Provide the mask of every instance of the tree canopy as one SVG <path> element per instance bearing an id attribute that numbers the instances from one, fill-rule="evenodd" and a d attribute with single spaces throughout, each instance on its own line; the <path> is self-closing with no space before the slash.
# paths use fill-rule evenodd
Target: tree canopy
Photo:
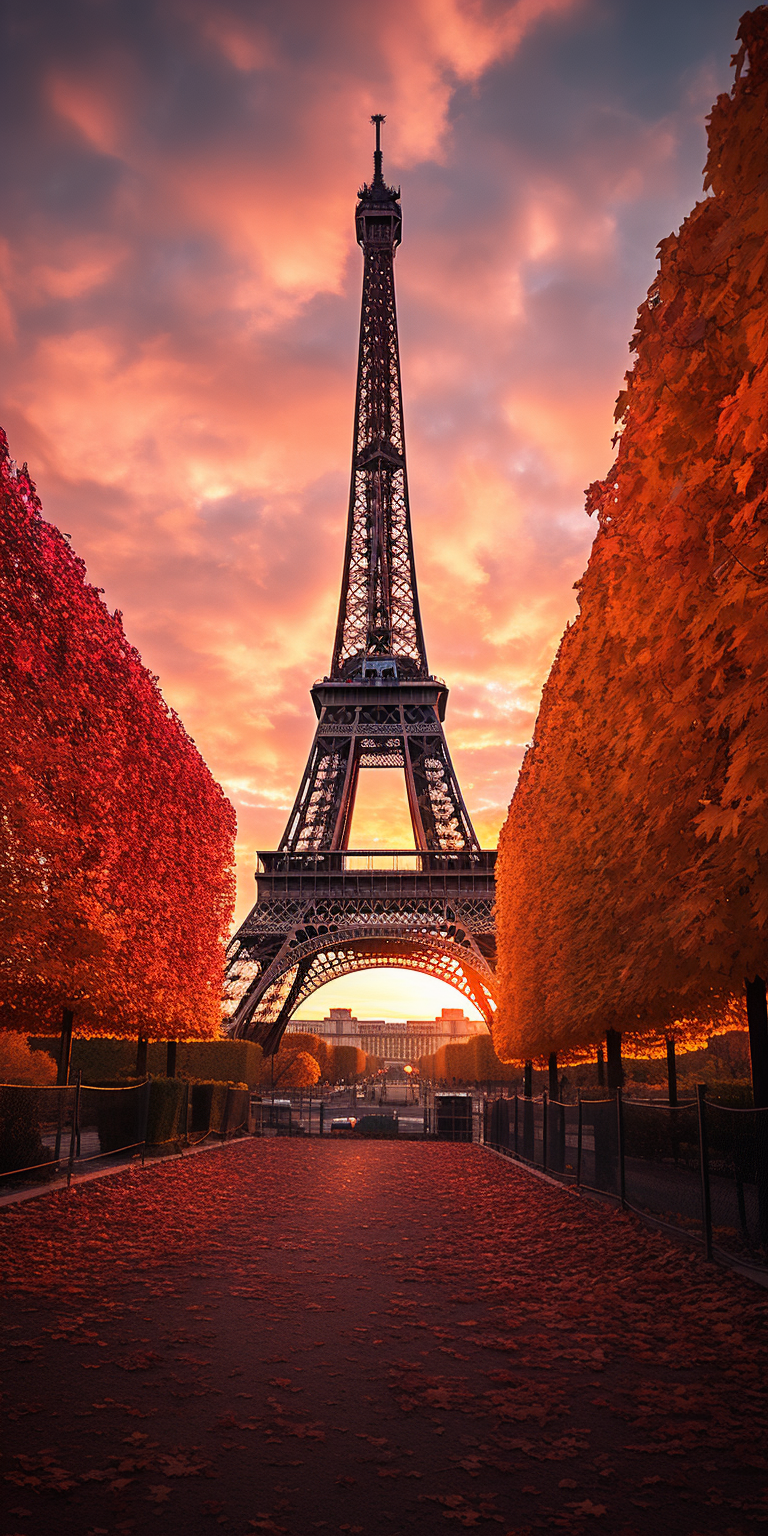
<path id="1" fill-rule="evenodd" d="M 110 614 L 63 534 L 46 521 L 26 467 L 17 470 L 0 435 L 0 1027 L 35 1033 L 58 1027 L 63 1007 L 74 1010 L 79 1033 L 178 1038 L 216 1034 L 220 1028 L 223 956 L 234 896 L 234 812 L 183 727 L 125 636 L 119 614 Z"/>
<path id="2" fill-rule="evenodd" d="M 579 591 L 579 617 L 566 631 L 545 687 L 539 716 L 500 841 L 497 902 L 501 1002 L 493 1033 L 499 1053 L 518 1058 L 583 1047 L 611 1027 L 647 1041 L 669 1029 L 688 1045 L 720 1025 L 746 977 L 765 976 L 768 831 L 768 551 L 768 8 L 762 6 L 741 18 L 733 92 L 719 96 L 709 120 L 705 194 L 678 232 L 661 242 L 659 273 L 640 309 L 631 347 L 638 355 L 615 408 L 620 434 L 616 463 L 587 493 L 587 512 L 598 517 L 597 537 Z"/>

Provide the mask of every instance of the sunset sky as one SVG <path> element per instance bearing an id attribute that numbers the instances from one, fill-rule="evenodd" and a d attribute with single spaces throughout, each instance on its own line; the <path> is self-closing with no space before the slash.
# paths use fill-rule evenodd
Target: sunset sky
<path id="1" fill-rule="evenodd" d="M 2 43 L 3 201 L 0 219 L 0 417 L 16 459 L 28 461 L 49 519 L 62 527 L 184 723 L 238 811 L 239 918 L 252 903 L 255 849 L 275 846 L 293 800 L 314 729 L 309 684 L 328 670 L 338 598 L 347 500 L 362 261 L 352 226 L 357 187 L 372 174 L 372 111 L 385 111 L 384 176 L 402 187 L 404 234 L 396 269 L 414 539 L 429 663 L 451 686 L 445 730 L 481 844 L 495 846 L 556 645 L 569 618 L 594 528 L 583 512 L 583 487 L 610 468 L 613 403 L 623 381 L 635 311 L 656 272 L 655 249 L 701 195 L 706 115 L 717 93 L 728 89 L 741 0 L 153 0 L 5 0 Z M 434 981 L 379 972 L 323 988 L 301 1012 L 308 1017 L 344 1003 L 362 1016 L 423 1017 L 461 999 Z M 368 772 L 361 786 L 353 845 L 411 846 L 400 775 Z"/>

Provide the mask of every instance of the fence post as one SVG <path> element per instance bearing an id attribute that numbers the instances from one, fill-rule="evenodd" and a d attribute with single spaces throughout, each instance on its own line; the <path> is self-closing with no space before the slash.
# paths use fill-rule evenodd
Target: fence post
<path id="1" fill-rule="evenodd" d="M 76 1073 L 75 1096 L 73 1110 L 67 1177 L 67 1187 L 70 1187 L 72 1177 L 76 1143 L 79 1138 L 79 1123 L 80 1101 L 82 1072 L 79 1068 Z"/>
<path id="2" fill-rule="evenodd" d="M 185 1081 L 185 1093 L 182 1120 L 184 1132 L 184 1141 L 189 1146 L 189 1080 Z"/>
<path id="3" fill-rule="evenodd" d="M 71 1054 L 74 1014 L 72 1010 L 65 1007 L 62 1011 L 62 1024 L 59 1048 L 57 1079 L 57 1085 L 66 1087 L 69 1082 L 69 1077 Z"/>
<path id="4" fill-rule="evenodd" d="M 54 1152 L 54 1160 L 58 1166 L 60 1158 L 62 1131 L 62 1117 L 64 1101 L 68 1090 L 57 1085 L 57 1128 Z"/>
<path id="5" fill-rule="evenodd" d="M 668 1081 L 668 1098 L 670 1106 L 677 1106 L 678 1102 L 677 1085 L 676 1052 L 674 1035 L 667 1035 L 666 1040 L 666 1046 Z"/>
<path id="6" fill-rule="evenodd" d="M 712 1229 L 711 1206 L 705 1112 L 706 1084 L 697 1084 L 696 1089 L 698 1120 L 701 1183 L 702 1223 L 706 1257 L 709 1261 L 712 1257 Z"/>
<path id="7" fill-rule="evenodd" d="M 548 1098 L 546 1090 L 543 1090 L 542 1095 L 542 1167 L 546 1172 L 547 1164 L 547 1118 Z"/>
<path id="8" fill-rule="evenodd" d="M 325 1104 L 322 1098 L 320 1104 L 319 1129 L 319 1134 L 322 1138 L 324 1129 L 324 1112 Z"/>
<path id="9" fill-rule="evenodd" d="M 558 1066 L 558 1062 L 557 1053 L 554 1052 L 549 1055 L 548 1064 L 549 1090 L 549 1095 L 550 1101 L 554 1100 L 559 1101 Z"/>
<path id="10" fill-rule="evenodd" d="M 514 1102 L 514 1152 L 516 1159 L 518 1155 L 518 1096 L 517 1091 L 515 1091 Z"/>
<path id="11" fill-rule="evenodd" d="M 623 1099 L 621 1086 L 616 1087 L 617 1137 L 618 1164 L 619 1180 L 619 1193 L 622 1210 L 626 1208 L 625 1183 L 624 1127 L 623 1116 Z"/>
<path id="12" fill-rule="evenodd" d="M 149 1102 L 151 1087 L 151 1079 L 147 1078 L 144 1087 L 144 1099 L 142 1109 L 141 1142 L 141 1160 L 143 1168 L 145 1161 L 146 1133 L 147 1133 Z"/>
<path id="13" fill-rule="evenodd" d="M 581 1179 L 582 1153 L 582 1111 L 581 1088 L 578 1088 L 577 1092 L 578 1112 L 577 1149 L 576 1187 L 580 1187 Z"/>

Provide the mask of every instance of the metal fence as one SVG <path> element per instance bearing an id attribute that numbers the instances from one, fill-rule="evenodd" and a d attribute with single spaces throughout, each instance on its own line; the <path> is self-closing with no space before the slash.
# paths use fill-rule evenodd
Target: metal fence
<path id="1" fill-rule="evenodd" d="M 484 1101 L 483 1138 L 488 1146 L 564 1181 L 615 1198 L 621 1205 L 703 1246 L 706 1253 L 763 1270 L 768 1264 L 768 1109 L 750 1110 L 728 1108 L 708 1101 L 702 1086 L 693 1101 L 676 1105 L 628 1100 L 619 1093 L 614 1099 L 582 1100 L 572 1104 L 515 1096 Z"/>
<path id="2" fill-rule="evenodd" d="M 156 1079 L 119 1087 L 84 1086 L 79 1080 L 67 1087 L 0 1085 L 0 1192 L 13 1184 L 39 1184 L 66 1177 L 68 1186 L 77 1174 L 87 1172 L 90 1165 L 101 1163 L 120 1164 L 169 1147 L 195 1146 L 211 1135 L 224 1139 L 248 1130 L 249 1091 L 220 1084 L 185 1085 L 168 1102 L 168 1080 Z"/>
<path id="3" fill-rule="evenodd" d="M 83 1086 L 79 1081 L 67 1087 L 0 1085 L 0 1189 L 10 1180 L 33 1182 L 48 1181 L 66 1175 L 68 1185 L 74 1175 L 96 1160 L 123 1161 L 137 1153 L 144 1154 L 150 1082 L 118 1088 L 104 1089 Z"/>
<path id="4" fill-rule="evenodd" d="M 251 1098 L 250 1131 L 257 1136 L 339 1136 L 434 1139 L 481 1142 L 482 1138 L 484 1101 L 481 1095 L 467 1092 L 434 1092 L 428 1087 L 419 1098 L 394 1106 L 367 1098 L 363 1090 L 358 1093 L 353 1088 L 343 1094 L 327 1090 L 286 1092 L 278 1098 L 255 1093 Z"/>

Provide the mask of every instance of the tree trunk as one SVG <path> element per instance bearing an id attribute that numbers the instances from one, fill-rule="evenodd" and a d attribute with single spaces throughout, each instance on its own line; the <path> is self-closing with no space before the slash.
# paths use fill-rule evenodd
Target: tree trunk
<path id="1" fill-rule="evenodd" d="M 166 1053 L 166 1076 L 169 1078 L 175 1078 L 176 1074 L 177 1058 L 177 1041 L 168 1041 Z"/>
<path id="2" fill-rule="evenodd" d="M 524 1063 L 524 1097 L 528 1098 L 532 1098 L 532 1062 L 529 1060 Z"/>
<path id="3" fill-rule="evenodd" d="M 549 1084 L 548 1092 L 550 1101 L 559 1102 L 558 1066 L 557 1053 L 552 1052 L 549 1056 L 548 1064 Z"/>
<path id="4" fill-rule="evenodd" d="M 676 1106 L 678 1102 L 675 1044 L 674 1036 L 666 1036 L 666 1043 L 668 1080 L 668 1101 L 671 1106 Z"/>
<path id="5" fill-rule="evenodd" d="M 145 1077 L 147 1072 L 147 1052 L 148 1042 L 146 1037 L 139 1036 L 137 1040 L 136 1073 L 136 1077 Z"/>
<path id="6" fill-rule="evenodd" d="M 67 1086 L 69 1079 L 74 1015 L 73 1011 L 67 1008 L 62 1009 L 62 1025 L 60 1039 L 57 1079 L 57 1086 Z"/>
<path id="7" fill-rule="evenodd" d="M 755 1108 L 768 1108 L 768 1011 L 766 999 L 766 983 L 764 978 L 757 976 L 751 981 L 747 980 L 745 984 L 751 1060 L 754 1102 Z"/>
<path id="8" fill-rule="evenodd" d="M 608 1088 L 609 1097 L 615 1097 L 617 1089 L 623 1086 L 624 1080 L 624 1073 L 621 1058 L 621 1033 L 611 1028 L 606 1031 L 606 1045 Z"/>
<path id="9" fill-rule="evenodd" d="M 597 1046 L 597 1083 L 599 1087 L 603 1087 L 605 1083 L 604 1051 L 602 1046 Z"/>

